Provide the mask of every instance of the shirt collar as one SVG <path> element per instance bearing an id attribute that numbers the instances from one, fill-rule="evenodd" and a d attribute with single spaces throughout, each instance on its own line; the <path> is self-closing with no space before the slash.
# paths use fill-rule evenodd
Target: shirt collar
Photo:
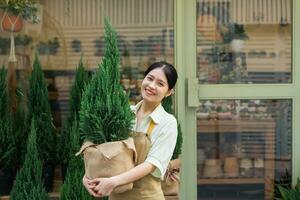
<path id="1" fill-rule="evenodd" d="M 152 112 L 152 113 L 149 114 L 149 117 L 153 120 L 155 124 L 159 124 L 160 121 L 162 116 L 163 116 L 164 112 L 164 109 L 162 105 L 161 106 L 161 102 Z M 135 105 L 133 109 L 133 111 L 136 115 L 138 110 L 142 104 L 142 101 L 141 101 Z"/>

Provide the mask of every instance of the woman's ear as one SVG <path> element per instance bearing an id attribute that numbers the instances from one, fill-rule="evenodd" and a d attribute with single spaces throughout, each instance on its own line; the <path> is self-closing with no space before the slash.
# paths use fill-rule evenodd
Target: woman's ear
<path id="1" fill-rule="evenodd" d="M 167 95 L 166 93 L 165 98 L 169 96 L 174 94 L 174 89 L 170 89 L 169 91 L 168 89 Z"/>

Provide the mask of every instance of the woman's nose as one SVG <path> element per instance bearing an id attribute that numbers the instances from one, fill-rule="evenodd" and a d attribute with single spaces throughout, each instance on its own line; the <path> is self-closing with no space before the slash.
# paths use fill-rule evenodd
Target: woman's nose
<path id="1" fill-rule="evenodd" d="M 149 87 L 153 89 L 155 89 L 155 82 L 153 81 L 149 83 Z"/>

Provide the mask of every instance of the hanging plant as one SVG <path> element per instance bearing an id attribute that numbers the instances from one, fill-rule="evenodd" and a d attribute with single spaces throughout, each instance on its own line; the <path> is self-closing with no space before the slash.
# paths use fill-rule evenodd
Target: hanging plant
<path id="1" fill-rule="evenodd" d="M 37 0 L 0 0 L 0 9 L 4 12 L 3 16 L 1 20 L 1 27 L 3 31 L 7 31 L 11 32 L 11 42 L 10 55 L 8 59 L 9 62 L 16 62 L 17 60 L 15 56 L 15 52 L 14 37 L 13 33 L 21 31 L 21 30 L 23 26 L 23 20 L 25 20 L 34 23 L 38 23 L 39 21 L 38 16 L 37 18 L 38 7 Z"/>
<path id="2" fill-rule="evenodd" d="M 34 23 L 38 23 L 39 21 L 39 19 L 37 15 L 38 9 L 38 1 L 36 0 L 0 0 L 0 9 L 4 11 L 6 13 L 10 15 L 13 15 L 18 16 L 27 21 Z"/>

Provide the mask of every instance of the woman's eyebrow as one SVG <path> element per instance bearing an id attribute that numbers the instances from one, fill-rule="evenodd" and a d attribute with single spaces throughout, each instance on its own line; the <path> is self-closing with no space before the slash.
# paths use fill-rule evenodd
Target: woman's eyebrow
<path id="1" fill-rule="evenodd" d="M 160 82 L 163 82 L 161 83 L 168 84 L 166 82 L 160 79 L 156 79 Z M 154 75 L 148 74 L 149 77 L 154 78 L 156 77 Z"/>

